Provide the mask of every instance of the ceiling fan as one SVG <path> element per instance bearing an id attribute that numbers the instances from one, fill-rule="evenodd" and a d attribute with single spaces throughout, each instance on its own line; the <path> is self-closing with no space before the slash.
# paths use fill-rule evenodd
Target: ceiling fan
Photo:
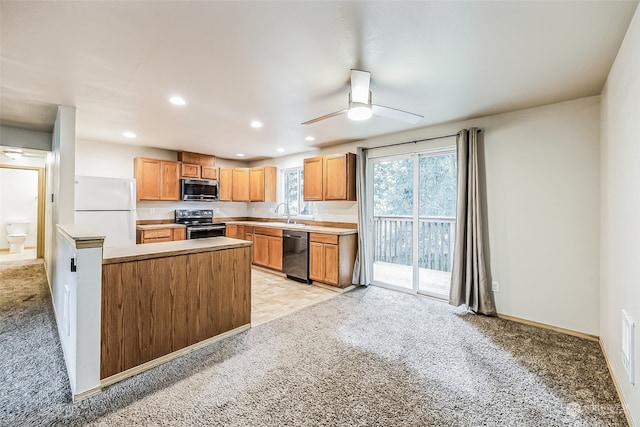
<path id="1" fill-rule="evenodd" d="M 394 119 L 414 124 L 423 118 L 423 116 L 416 114 L 392 108 L 373 104 L 371 102 L 370 79 L 370 72 L 352 69 L 351 72 L 351 90 L 349 94 L 349 108 L 318 117 L 302 123 L 304 125 L 315 123 L 341 114 L 346 113 L 351 120 L 367 120 L 373 115 Z"/>

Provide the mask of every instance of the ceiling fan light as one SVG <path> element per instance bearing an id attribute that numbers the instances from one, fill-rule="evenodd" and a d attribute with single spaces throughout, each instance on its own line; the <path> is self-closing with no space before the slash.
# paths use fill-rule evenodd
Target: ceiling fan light
<path id="1" fill-rule="evenodd" d="M 349 119 L 357 121 L 361 121 L 369 119 L 372 115 L 372 111 L 369 105 L 365 104 L 352 102 L 350 107 L 348 111 L 348 115 Z"/>

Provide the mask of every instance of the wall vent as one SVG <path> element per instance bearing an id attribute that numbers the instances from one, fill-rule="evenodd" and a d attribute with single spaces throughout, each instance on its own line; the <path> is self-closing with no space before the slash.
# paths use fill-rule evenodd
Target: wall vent
<path id="1" fill-rule="evenodd" d="M 622 362 L 631 384 L 635 383 L 635 328 L 635 324 L 629 315 L 625 310 L 622 310 L 622 335 L 621 339 L 622 347 Z"/>

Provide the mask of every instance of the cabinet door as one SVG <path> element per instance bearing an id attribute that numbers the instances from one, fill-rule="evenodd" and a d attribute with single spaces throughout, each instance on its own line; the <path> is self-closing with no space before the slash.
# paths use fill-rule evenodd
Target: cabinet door
<path id="1" fill-rule="evenodd" d="M 180 200 L 180 178 L 181 170 L 179 162 L 165 161 L 161 161 L 161 185 L 160 200 Z"/>
<path id="2" fill-rule="evenodd" d="M 268 266 L 278 271 L 282 271 L 282 256 L 283 246 L 282 237 L 277 237 L 271 236 L 267 239 L 269 239 L 269 262 Z"/>
<path id="3" fill-rule="evenodd" d="M 324 244 L 324 276 L 326 282 L 332 284 L 337 285 L 339 281 L 339 256 L 338 245 Z"/>
<path id="4" fill-rule="evenodd" d="M 200 178 L 200 166 L 195 164 L 192 164 L 182 163 L 181 169 L 182 171 L 182 177 L 189 178 Z"/>
<path id="5" fill-rule="evenodd" d="M 303 199 L 307 201 L 314 201 L 323 200 L 323 158 L 321 157 L 304 159 L 303 171 L 304 181 L 304 190 Z"/>
<path id="6" fill-rule="evenodd" d="M 225 236 L 231 238 L 238 238 L 238 225 L 231 224 L 233 225 L 226 225 Z"/>
<path id="7" fill-rule="evenodd" d="M 173 240 L 173 236 L 171 228 L 163 228 L 161 229 L 144 230 L 142 234 L 142 243 L 168 242 Z"/>
<path id="8" fill-rule="evenodd" d="M 324 281 L 324 272 L 325 268 L 324 255 L 324 243 L 310 242 L 309 247 L 309 275 L 312 280 L 320 281 Z"/>
<path id="9" fill-rule="evenodd" d="M 186 238 L 186 228 L 174 228 L 173 231 L 173 239 L 174 241 L 181 240 L 185 240 Z"/>
<path id="10" fill-rule="evenodd" d="M 202 166 L 201 169 L 201 175 L 202 179 L 205 179 L 218 180 L 218 168 L 214 167 L 206 166 Z"/>
<path id="11" fill-rule="evenodd" d="M 250 201 L 264 201 L 264 183 L 265 185 L 264 176 L 264 168 L 259 167 L 255 168 L 251 168 L 250 171 L 249 186 L 250 184 Z"/>
<path id="12" fill-rule="evenodd" d="M 273 166 L 264 166 L 264 202 L 276 202 L 277 176 L 277 167 Z"/>
<path id="13" fill-rule="evenodd" d="M 231 197 L 232 201 L 250 201 L 250 190 L 249 185 L 250 181 L 249 176 L 249 168 L 232 168 L 232 193 Z"/>
<path id="14" fill-rule="evenodd" d="M 269 236 L 262 235 L 258 234 L 254 234 L 254 262 L 256 265 L 269 266 Z"/>
<path id="15" fill-rule="evenodd" d="M 136 197 L 138 201 L 143 200 L 160 200 L 160 168 L 161 162 L 158 160 L 142 158 L 136 158 L 134 161 L 134 178 L 136 178 Z"/>
<path id="16" fill-rule="evenodd" d="M 252 233 L 246 232 L 245 235 L 245 240 L 252 242 L 254 242 L 254 234 Z M 251 250 L 251 262 L 254 263 L 254 248 L 252 245 Z"/>
<path id="17" fill-rule="evenodd" d="M 231 168 L 220 168 L 219 173 L 219 201 L 231 201 L 232 179 Z"/>
<path id="18" fill-rule="evenodd" d="M 351 153 L 340 154 L 327 156 L 324 157 L 323 172 L 323 200 L 355 200 L 355 155 Z"/>
<path id="19" fill-rule="evenodd" d="M 237 238 L 240 239 L 244 240 L 245 238 L 245 226 L 243 225 L 238 225 L 237 228 Z"/>

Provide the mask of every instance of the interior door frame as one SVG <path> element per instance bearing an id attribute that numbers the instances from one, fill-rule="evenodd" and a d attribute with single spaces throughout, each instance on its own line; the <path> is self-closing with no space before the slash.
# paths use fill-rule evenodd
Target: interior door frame
<path id="1" fill-rule="evenodd" d="M 367 222 L 373 225 L 374 209 L 374 185 L 373 166 L 375 161 L 398 160 L 409 158 L 413 159 L 413 180 L 412 245 L 412 288 L 407 288 L 391 284 L 376 281 L 372 274 L 372 285 L 412 294 L 418 294 L 442 300 L 442 296 L 419 289 L 419 267 L 418 262 L 419 254 L 417 248 L 419 241 L 419 227 L 415 225 L 419 219 L 419 157 L 456 153 L 456 137 L 442 141 L 430 141 L 426 147 L 420 147 L 412 146 L 408 149 L 402 146 L 390 147 L 384 147 L 379 150 L 373 149 L 369 150 L 369 156 L 367 162 L 367 179 L 366 188 L 370 190 L 368 195 L 369 205 Z M 375 264 L 373 249 L 371 253 L 370 265 Z M 371 247 L 373 248 L 374 238 L 372 229 L 371 236 Z"/>
<path id="2" fill-rule="evenodd" d="M 37 192 L 38 196 L 37 211 L 36 251 L 36 258 L 44 258 L 44 238 L 45 232 L 44 228 L 45 208 L 45 196 L 46 198 L 45 189 L 46 191 L 45 184 L 46 183 L 45 176 L 45 167 L 23 166 L 16 166 L 0 164 L 0 168 L 8 169 L 27 170 L 35 170 L 38 174 L 38 188 Z"/>

